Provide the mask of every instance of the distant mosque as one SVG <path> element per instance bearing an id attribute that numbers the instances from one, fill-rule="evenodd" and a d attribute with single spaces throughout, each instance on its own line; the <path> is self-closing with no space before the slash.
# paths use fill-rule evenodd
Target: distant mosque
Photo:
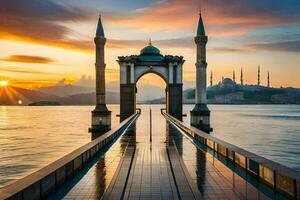
<path id="1" fill-rule="evenodd" d="M 235 70 L 233 70 L 232 78 L 225 77 L 227 78 L 222 77 L 222 80 L 218 82 L 218 84 L 214 86 L 217 86 L 221 88 L 232 89 L 233 89 L 237 86 L 243 86 L 244 84 L 244 79 L 243 70 L 241 67 L 240 76 L 240 81 L 239 85 L 236 81 L 236 77 Z M 261 75 L 260 66 L 258 66 L 257 73 L 257 81 L 256 86 L 261 86 Z M 270 88 L 270 74 L 268 70 L 267 77 L 267 82 L 266 87 Z M 213 73 L 211 70 L 210 79 L 210 87 L 213 87 Z"/>

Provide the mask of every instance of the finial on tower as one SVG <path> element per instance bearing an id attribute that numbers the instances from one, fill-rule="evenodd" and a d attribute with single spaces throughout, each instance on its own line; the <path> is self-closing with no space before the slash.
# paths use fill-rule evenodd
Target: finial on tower
<path id="1" fill-rule="evenodd" d="M 149 39 L 149 43 L 147 44 L 152 45 L 151 36 Z"/>
<path id="2" fill-rule="evenodd" d="M 200 0 L 199 5 L 199 16 L 201 16 L 202 8 L 202 4 L 201 0 Z"/>

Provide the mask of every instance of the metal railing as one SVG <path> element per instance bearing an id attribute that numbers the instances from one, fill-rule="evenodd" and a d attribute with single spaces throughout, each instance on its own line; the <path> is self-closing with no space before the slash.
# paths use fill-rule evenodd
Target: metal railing
<path id="1" fill-rule="evenodd" d="M 190 137 L 216 152 L 230 161 L 236 166 L 240 167 L 248 173 L 252 175 L 272 188 L 277 191 L 292 199 L 300 199 L 300 172 L 297 171 L 267 159 L 245 150 L 208 134 L 196 128 L 188 126 L 181 121 L 175 118 L 162 110 L 161 111 L 166 120 L 170 122 L 186 133 Z"/>
<path id="2" fill-rule="evenodd" d="M 87 144 L 77 149 L 54 162 L 31 174 L 15 182 L 0 189 L 0 200 L 4 199 L 6 200 L 15 199 L 19 199 L 23 200 L 28 199 L 46 199 L 48 195 L 55 191 L 65 184 L 68 180 L 72 178 L 76 172 L 80 171 L 98 152 L 115 139 L 127 130 L 130 125 L 135 122 L 140 115 L 141 110 L 137 110 L 136 114 L 134 114 L 123 121 L 116 127 L 100 136 L 94 140 Z"/>

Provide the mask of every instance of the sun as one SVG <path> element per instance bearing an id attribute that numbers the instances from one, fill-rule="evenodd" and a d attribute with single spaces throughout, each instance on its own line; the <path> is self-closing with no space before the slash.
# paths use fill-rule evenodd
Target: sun
<path id="1" fill-rule="evenodd" d="M 1 81 L 0 82 L 0 86 L 5 87 L 8 85 L 8 81 L 3 80 Z"/>

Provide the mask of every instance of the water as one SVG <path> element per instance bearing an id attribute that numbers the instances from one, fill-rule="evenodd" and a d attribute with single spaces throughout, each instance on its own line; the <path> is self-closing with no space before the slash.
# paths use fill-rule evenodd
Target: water
<path id="1" fill-rule="evenodd" d="M 0 109 L 0 187 L 1 187 L 29 174 L 57 159 L 86 143 L 90 141 L 90 134 L 86 131 L 90 125 L 90 111 L 94 108 L 90 106 L 43 107 L 8 107 L 2 106 Z M 212 125 L 214 129 L 213 135 L 258 154 L 300 171 L 300 105 L 282 105 L 245 106 L 235 105 L 211 105 L 212 115 Z M 118 118 L 115 117 L 119 109 L 118 105 L 109 105 L 109 109 L 112 110 L 112 120 L 113 126 L 118 123 Z M 158 112 L 162 105 L 152 105 L 154 112 L 154 119 L 161 119 Z M 184 121 L 189 124 L 189 110 L 193 107 L 188 105 L 183 107 L 188 116 Z M 149 105 L 140 105 L 141 109 L 148 110 Z M 138 125 L 148 129 L 148 123 L 142 123 Z M 161 140 L 157 134 L 152 140 Z M 162 134 L 166 130 L 161 130 Z M 160 130 L 154 130 L 156 133 Z M 156 129 L 160 127 L 153 127 Z"/>

